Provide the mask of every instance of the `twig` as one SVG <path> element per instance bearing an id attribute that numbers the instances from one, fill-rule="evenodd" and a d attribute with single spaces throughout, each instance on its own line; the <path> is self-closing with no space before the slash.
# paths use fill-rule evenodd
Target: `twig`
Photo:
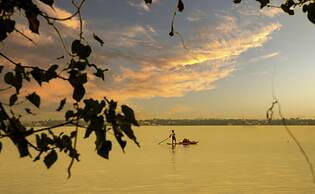
<path id="1" fill-rule="evenodd" d="M 31 42 L 35 45 L 37 46 L 37 44 L 29 37 L 22 32 L 20 31 L 16 28 L 15 27 L 15 31 Z"/>
<path id="2" fill-rule="evenodd" d="M 79 117 L 78 115 L 76 121 L 76 127 L 75 132 L 76 136 L 75 134 L 74 145 L 74 149 L 76 152 L 77 141 L 78 133 Z M 73 165 L 74 161 L 74 159 L 76 158 L 72 157 L 67 170 L 68 174 L 68 178 L 67 176 L 68 179 L 71 178 L 71 169 Z"/>

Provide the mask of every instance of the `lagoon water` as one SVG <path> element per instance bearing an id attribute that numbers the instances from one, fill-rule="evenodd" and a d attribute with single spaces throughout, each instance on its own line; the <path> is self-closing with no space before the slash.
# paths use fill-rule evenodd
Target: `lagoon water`
<path id="1" fill-rule="evenodd" d="M 129 140 L 124 154 L 115 141 L 110 156 L 110 160 L 104 160 L 95 153 L 93 140 L 85 140 L 80 138 L 79 142 L 80 162 L 74 164 L 72 171 L 72 178 L 68 180 L 66 170 L 70 159 L 60 156 L 57 162 L 51 169 L 47 170 L 42 161 L 33 163 L 31 158 L 19 159 L 16 148 L 8 141 L 2 141 L 4 147 L 0 156 L 0 194 L 48 194 L 52 193 L 61 194 L 123 194 L 127 193 L 138 194 L 218 194 L 315 194 L 315 185 L 312 180 L 309 168 L 295 144 L 290 138 L 282 126 L 172 126 L 145 126 L 134 129 L 141 145 L 140 149 Z M 291 129 L 303 145 L 311 160 L 315 164 L 315 126 L 304 127 L 292 125 Z M 174 129 L 179 140 L 186 137 L 192 140 L 199 140 L 199 145 L 183 146 L 179 145 L 174 148 L 165 144 L 157 145 L 158 142 L 168 136 L 170 129 Z"/>

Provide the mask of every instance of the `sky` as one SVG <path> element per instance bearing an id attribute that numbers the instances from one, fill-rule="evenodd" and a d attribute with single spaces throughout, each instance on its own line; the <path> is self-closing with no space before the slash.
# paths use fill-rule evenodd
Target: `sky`
<path id="1" fill-rule="evenodd" d="M 176 14 L 175 23 L 175 31 L 179 32 L 183 40 L 178 36 L 170 37 L 168 34 L 170 30 L 173 11 L 176 6 L 176 1 L 154 0 L 149 7 L 141 0 L 96 0 L 86 2 L 82 9 L 85 42 L 92 46 L 93 52 L 90 61 L 109 70 L 105 75 L 105 82 L 92 76 L 88 76 L 89 82 L 86 86 L 87 97 L 116 99 L 120 104 L 126 104 L 133 108 L 138 119 L 166 118 L 179 119 L 231 118 L 264 119 L 268 108 L 271 104 L 273 91 L 280 102 L 285 117 L 292 118 L 315 118 L 315 57 L 313 48 L 315 27 L 304 14 L 297 10 L 295 16 L 290 16 L 275 8 L 265 8 L 260 11 L 258 1 L 246 1 L 236 5 L 231 1 L 185 0 L 185 12 Z M 35 45 L 16 33 L 12 33 L 0 46 L 0 51 L 25 65 L 37 65 L 41 67 L 48 67 L 53 64 L 66 64 L 69 59 L 57 60 L 65 52 L 54 30 L 41 19 L 40 35 L 31 34 L 25 21 L 18 13 L 15 18 L 19 21 L 17 28 L 35 40 Z M 42 96 L 42 110 L 32 109 L 37 114 L 35 119 L 60 119 L 63 115 L 54 113 L 60 100 L 67 96 L 71 99 L 71 85 L 58 79 L 40 87 L 35 83 L 28 83 L 21 93 L 26 94 L 35 91 Z M 75 18 L 70 21 L 57 24 L 67 46 L 78 37 L 79 19 Z M 53 10 L 37 1 L 38 6 L 52 16 L 63 17 L 70 15 L 75 9 L 68 1 L 57 1 Z M 104 47 L 93 39 L 93 32 L 104 40 Z M 0 61 L 5 67 L 4 71 L 8 71 L 13 66 L 1 58 Z M 14 90 L 0 94 L 2 99 L 7 99 Z M 27 119 L 34 119 L 28 115 Z"/>

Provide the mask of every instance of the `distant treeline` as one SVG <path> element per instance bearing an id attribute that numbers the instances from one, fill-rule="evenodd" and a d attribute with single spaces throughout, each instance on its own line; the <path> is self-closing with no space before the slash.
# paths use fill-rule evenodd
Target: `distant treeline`
<path id="1" fill-rule="evenodd" d="M 268 120 L 246 119 L 152 119 L 148 120 L 139 120 L 139 124 L 148 126 L 149 125 L 203 125 L 283 125 L 283 121 L 279 119 L 270 121 Z M 36 121 L 28 122 L 27 125 L 32 127 L 41 126 L 50 126 L 57 125 L 64 122 L 63 120 L 47 120 L 43 121 Z M 288 125 L 315 125 L 315 119 L 288 119 L 284 121 Z M 86 123 L 80 123 L 81 127 L 82 126 L 86 125 Z"/>
<path id="2" fill-rule="evenodd" d="M 142 125 L 282 125 L 285 123 L 280 119 L 268 121 L 270 120 L 267 120 L 245 119 L 153 119 L 151 120 L 141 120 L 140 123 Z M 315 120 L 313 119 L 289 119 L 284 122 L 288 125 L 315 125 Z"/>

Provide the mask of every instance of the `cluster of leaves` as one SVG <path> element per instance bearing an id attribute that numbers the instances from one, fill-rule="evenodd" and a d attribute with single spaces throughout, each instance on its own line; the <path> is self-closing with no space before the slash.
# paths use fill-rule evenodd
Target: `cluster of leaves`
<path id="1" fill-rule="evenodd" d="M 315 1 L 313 0 L 300 0 L 296 1 L 292 0 L 286 0 L 279 6 L 275 6 L 270 4 L 270 0 L 255 0 L 258 1 L 260 3 L 260 7 L 261 9 L 265 7 L 276 7 L 281 9 L 286 13 L 290 15 L 294 15 L 294 8 L 296 7 L 300 7 L 304 13 L 307 13 L 308 20 L 315 24 Z M 241 3 L 241 0 L 233 0 L 234 3 Z"/>
<path id="2" fill-rule="evenodd" d="M 38 16 L 42 14 L 41 10 L 31 1 L 33 0 L 4 0 L 0 1 L 0 30 L 1 28 L 0 35 L 0 41 L 4 40 L 7 36 L 9 34 L 14 31 L 16 22 L 12 19 L 11 18 L 16 10 L 17 9 L 24 12 L 25 16 L 28 20 L 29 28 L 33 33 L 35 33 L 39 34 L 39 27 L 40 23 L 38 19 Z M 52 7 L 54 0 L 39 0 L 42 2 Z"/>
<path id="3" fill-rule="evenodd" d="M 78 14 L 81 22 L 79 38 L 74 40 L 71 45 L 71 52 L 65 52 L 70 56 L 70 61 L 65 64 L 53 64 L 49 68 L 45 69 L 38 66 L 26 65 L 16 62 L 2 53 L 0 55 L 14 65 L 13 70 L 7 70 L 4 75 L 4 82 L 8 85 L 7 89 L 14 88 L 14 92 L 9 98 L 7 103 L 0 101 L 0 138 L 9 138 L 17 148 L 20 157 L 31 156 L 30 149 L 33 149 L 36 155 L 33 160 L 37 161 L 42 159 L 45 165 L 49 168 L 57 161 L 59 153 L 63 153 L 69 156 L 71 160 L 68 171 L 70 177 L 70 170 L 74 160 L 79 161 L 80 154 L 76 148 L 78 135 L 78 130 L 85 129 L 85 134 L 84 138 L 89 138 L 93 133 L 95 136 L 95 147 L 98 155 L 107 159 L 112 148 L 112 143 L 107 136 L 110 130 L 124 152 L 126 145 L 125 135 L 136 143 L 134 144 L 139 145 L 131 126 L 140 126 L 135 118 L 134 111 L 126 105 L 121 105 L 121 110 L 117 111 L 117 102 L 105 98 L 101 100 L 86 98 L 86 90 L 85 85 L 88 81 L 88 74 L 92 73 L 98 78 L 104 80 L 107 69 L 103 69 L 92 63 L 90 63 L 89 58 L 92 54 L 92 47 L 86 43 L 82 35 L 82 22 L 80 13 L 80 9 L 84 1 L 82 0 L 79 6 L 73 3 L 78 10 L 70 17 L 62 19 L 54 18 L 41 11 L 31 0 L 4 0 L 0 2 L 0 42 L 6 39 L 15 28 L 16 21 L 12 17 L 16 11 L 20 11 L 24 12 L 29 24 L 29 29 L 38 35 L 40 24 L 37 16 L 41 16 L 48 21 L 52 20 L 65 21 Z M 41 86 L 45 82 L 49 83 L 53 79 L 60 79 L 71 84 L 73 89 L 72 94 L 73 104 L 68 103 L 70 108 L 64 111 L 65 115 L 65 119 L 64 123 L 39 129 L 27 128 L 22 121 L 23 115 L 20 111 L 18 115 L 13 108 L 23 102 L 28 102 L 37 108 L 41 108 L 41 97 L 34 91 L 28 94 L 24 95 L 20 91 L 24 87 L 26 82 L 33 82 Z M 64 126 L 69 125 L 73 126 L 73 130 L 67 134 L 65 131 L 57 135 L 53 129 Z M 55 111 L 63 111 L 67 101 L 67 96 L 60 101 L 59 107 Z M 54 0 L 39 0 L 48 5 L 53 9 Z M 101 38 L 94 34 L 93 37 L 102 46 L 104 43 Z M 24 112 L 34 115 L 32 110 L 28 107 Z M 0 65 L 0 75 L 3 71 L 4 67 Z M 0 141 L 0 152 L 3 147 Z M 36 141 L 31 141 L 31 137 Z"/>

